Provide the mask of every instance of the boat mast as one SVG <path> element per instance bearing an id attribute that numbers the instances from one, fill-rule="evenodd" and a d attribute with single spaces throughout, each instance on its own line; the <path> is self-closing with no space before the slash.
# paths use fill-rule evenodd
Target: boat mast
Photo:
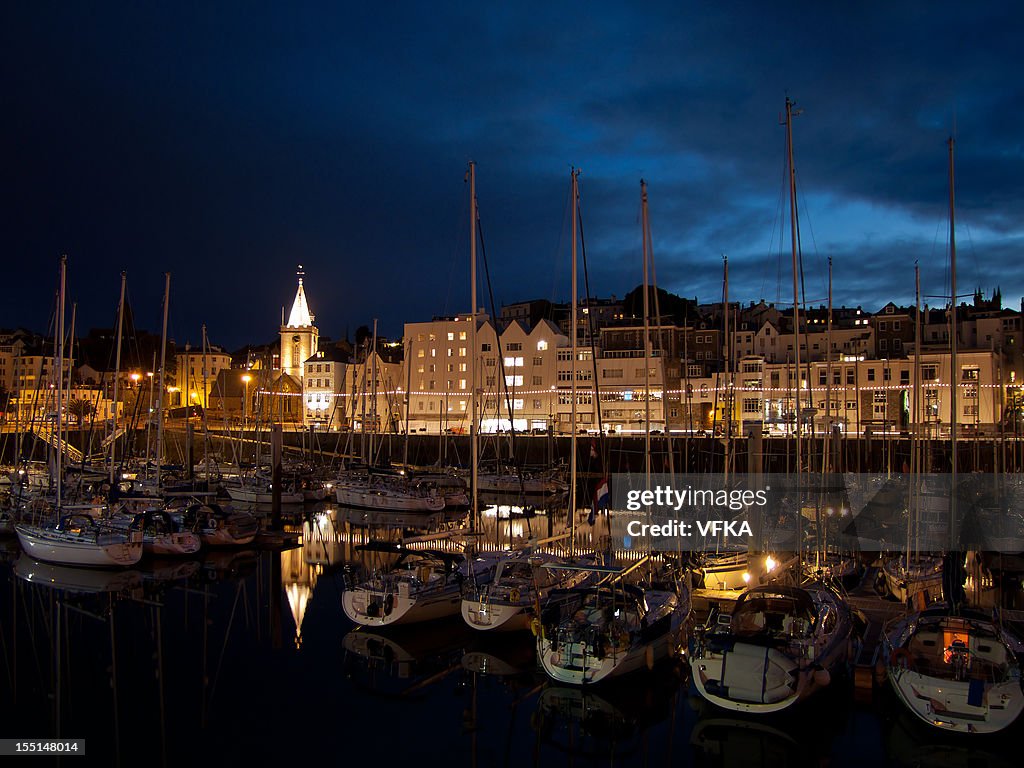
<path id="1" fill-rule="evenodd" d="M 951 551 L 956 549 L 956 533 L 955 526 L 957 515 L 956 503 L 957 493 L 957 463 L 958 397 L 959 375 L 957 355 L 958 343 L 956 251 L 955 234 L 955 208 L 954 139 L 951 135 L 948 140 L 949 162 L 949 229 L 950 251 L 951 293 L 950 329 L 951 352 L 950 356 L 951 374 L 950 378 L 951 402 L 950 420 L 951 430 L 951 475 L 950 518 L 948 535 Z"/>
<path id="2" fill-rule="evenodd" d="M 795 434 L 796 474 L 798 493 L 797 523 L 798 553 L 798 573 L 802 568 L 803 563 L 802 520 L 802 486 L 801 433 L 802 427 L 800 390 L 801 386 L 800 326 L 799 303 L 796 187 L 792 132 L 793 103 L 787 95 L 785 104 L 786 110 L 786 139 L 790 200 L 790 212 L 793 294 L 793 326 L 795 361 Z"/>
<path id="3" fill-rule="evenodd" d="M 571 406 L 570 425 L 571 429 L 570 452 L 570 484 L 568 517 L 570 538 L 570 547 L 574 547 L 575 541 L 574 534 L 577 485 L 577 403 L 577 303 L 578 297 L 577 274 L 577 231 L 578 209 L 578 169 L 572 168 L 571 174 L 571 292 L 570 334 L 571 340 Z"/>
<path id="4" fill-rule="evenodd" d="M 728 260 L 727 255 L 723 255 L 723 288 L 724 352 L 723 399 L 724 403 L 723 410 L 723 436 L 726 447 L 723 466 L 724 470 L 723 475 L 727 488 L 732 462 L 732 418 L 730 381 L 732 364 L 732 349 L 729 319 L 729 283 Z"/>
<path id="5" fill-rule="evenodd" d="M 791 240 L 793 295 L 793 325 L 796 381 L 795 390 L 795 432 L 796 468 L 798 480 L 801 475 L 801 417 L 800 398 L 801 376 L 800 330 L 798 272 L 797 219 L 795 169 L 793 157 L 792 123 L 793 103 L 787 95 L 785 104 L 786 110 L 785 124 L 790 201 Z"/>
<path id="6" fill-rule="evenodd" d="M 906 563 L 910 563 L 912 552 L 916 556 L 918 545 L 917 539 L 920 517 L 920 488 L 922 468 L 922 450 L 920 430 L 921 424 L 921 360 L 922 326 L 920 282 L 920 266 L 915 262 L 915 348 L 914 371 L 914 407 L 913 411 L 914 427 L 912 434 L 911 472 L 912 476 L 911 496 L 912 502 L 911 524 L 908 528 L 907 553 Z"/>
<path id="7" fill-rule="evenodd" d="M 56 504 L 55 508 L 59 515 L 62 499 L 62 451 L 61 447 L 63 438 L 63 416 L 62 412 L 63 404 L 64 319 L 65 312 L 66 266 L 67 256 L 63 255 L 60 262 L 59 300 L 57 329 L 58 337 L 58 357 L 56 373 L 57 380 L 56 399 L 57 437 L 55 452 L 56 478 Z"/>
<path id="8" fill-rule="evenodd" d="M 118 307 L 118 316 L 116 336 L 115 365 L 115 372 L 113 386 L 113 402 L 111 450 L 109 476 L 112 489 L 115 481 L 116 461 L 116 449 L 118 434 L 118 394 L 120 371 L 125 291 L 126 283 L 126 272 L 122 271 L 120 285 L 120 295 Z"/>
<path id="9" fill-rule="evenodd" d="M 160 491 L 162 484 L 162 476 L 161 472 L 163 449 L 164 403 L 166 389 L 165 380 L 167 336 L 168 328 L 170 271 L 165 276 L 165 287 L 163 303 L 163 312 L 159 380 L 159 391 L 157 401 L 157 426 L 156 457 L 157 469 L 156 473 L 157 491 Z"/>
<path id="10" fill-rule="evenodd" d="M 650 388 L 650 372 L 651 352 L 649 310 L 648 263 L 649 236 L 648 229 L 648 203 L 646 185 L 645 181 L 641 178 L 642 234 L 642 247 L 643 265 L 642 272 L 643 284 L 642 289 L 644 340 L 644 374 L 645 396 L 645 465 L 646 487 L 650 488 L 651 465 Z"/>
<path id="11" fill-rule="evenodd" d="M 375 438 L 378 427 L 377 388 L 377 320 L 375 317 L 373 324 L 371 361 L 370 374 L 372 379 L 371 384 L 371 414 L 372 427 L 369 439 L 369 456 L 373 465 L 376 465 L 376 451 Z"/>
<path id="12" fill-rule="evenodd" d="M 202 327 L 202 346 L 203 352 L 202 375 L 203 397 L 202 401 L 203 413 L 202 417 L 203 433 L 203 461 L 207 484 L 209 481 L 210 472 L 209 455 L 209 436 L 207 416 L 210 387 L 208 387 L 209 353 L 209 347 L 206 323 Z M 191 465 L 188 469 L 191 474 Z"/>
<path id="13" fill-rule="evenodd" d="M 831 255 L 828 259 L 828 296 L 827 323 L 826 392 L 826 409 L 824 445 L 822 460 L 823 465 L 822 470 L 824 475 L 836 470 L 831 461 L 831 440 L 833 428 L 832 407 L 831 396 L 832 392 L 833 350 L 832 323 L 833 319 L 832 290 L 832 259 Z"/>
<path id="14" fill-rule="evenodd" d="M 478 497 L 479 453 L 477 381 L 478 377 L 477 312 L 476 236 L 477 216 L 477 204 L 475 188 L 475 163 L 470 161 L 468 173 L 470 188 L 470 271 L 471 289 L 470 293 L 471 305 L 470 319 L 471 377 L 470 399 L 471 475 L 471 499 L 470 522 L 471 530 L 475 530 L 479 513 Z M 496 343 L 500 351 L 500 336 L 496 335 Z"/>
<path id="15" fill-rule="evenodd" d="M 405 352 L 402 358 L 405 360 L 406 374 L 406 383 L 405 394 L 403 403 L 404 407 L 404 434 L 403 457 L 403 465 L 408 467 L 409 431 L 410 406 L 411 370 L 412 365 L 411 360 L 412 336 L 405 338 Z"/>

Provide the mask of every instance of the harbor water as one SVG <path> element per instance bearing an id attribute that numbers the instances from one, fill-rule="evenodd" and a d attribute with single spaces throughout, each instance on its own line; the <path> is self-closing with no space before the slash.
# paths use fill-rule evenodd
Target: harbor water
<path id="1" fill-rule="evenodd" d="M 781 717 L 743 718 L 704 704 L 690 687 L 684 659 L 673 659 L 610 684 L 581 689 L 551 685 L 538 667 L 530 633 L 491 637 L 454 619 L 383 630 L 356 629 L 340 608 L 345 582 L 378 565 L 380 554 L 358 549 L 360 543 L 457 523 L 444 517 L 395 521 L 325 505 L 295 523 L 302 534 L 301 547 L 282 550 L 213 551 L 193 560 L 145 561 L 128 571 L 85 570 L 41 564 L 20 552 L 16 539 L 1 539 L 5 563 L 0 569 L 0 721 L 5 739 L 85 738 L 87 755 L 70 763 L 115 766 L 253 765 L 634 766 L 1005 766 L 1017 764 L 1023 723 L 995 737 L 951 738 L 914 722 L 884 687 L 866 696 L 841 683 Z M 522 517 L 491 506 L 483 518 L 479 547 L 502 548 L 523 539 L 565 530 L 565 512 Z M 579 543 L 600 546 L 600 524 L 590 529 L 583 514 Z"/>

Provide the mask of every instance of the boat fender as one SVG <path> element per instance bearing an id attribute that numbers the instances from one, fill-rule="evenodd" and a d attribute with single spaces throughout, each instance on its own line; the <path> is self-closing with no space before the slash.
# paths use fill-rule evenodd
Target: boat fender
<path id="1" fill-rule="evenodd" d="M 902 666 L 905 669 L 909 669 L 911 666 L 912 659 L 910 651 L 905 648 L 894 648 L 891 653 L 889 659 L 890 667 L 898 667 Z"/>
<path id="2" fill-rule="evenodd" d="M 654 651 L 652 645 L 647 645 L 645 652 L 645 662 L 648 670 L 652 670 L 654 667 Z"/>
<path id="3" fill-rule="evenodd" d="M 517 588 L 512 588 L 509 593 L 509 598 L 510 602 L 514 603 L 518 603 L 521 598 L 521 591 Z"/>
<path id="4" fill-rule="evenodd" d="M 545 636 L 543 625 L 538 617 L 531 620 L 530 627 L 531 632 L 534 637 L 540 637 L 543 639 Z"/>
<path id="5" fill-rule="evenodd" d="M 394 607 L 394 594 L 389 593 L 384 596 L 383 603 L 383 615 L 385 616 L 389 615 L 392 611 Z"/>

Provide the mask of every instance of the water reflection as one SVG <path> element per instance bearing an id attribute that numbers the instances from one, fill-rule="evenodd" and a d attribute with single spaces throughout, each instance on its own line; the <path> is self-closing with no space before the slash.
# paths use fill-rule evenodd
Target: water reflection
<path id="1" fill-rule="evenodd" d="M 636 673 L 616 684 L 581 690 L 550 685 L 537 667 L 533 636 L 526 632 L 493 639 L 455 620 L 376 632 L 354 628 L 343 616 L 340 599 L 346 572 L 374 567 L 379 554 L 358 549 L 364 543 L 469 528 L 460 516 L 380 517 L 323 503 L 309 518 L 295 522 L 302 546 L 283 550 L 216 550 L 190 560 L 144 561 L 129 571 L 103 572 L 40 564 L 10 548 L 10 564 L 0 567 L 0 714 L 5 734 L 87 737 L 90 755 L 114 765 L 268 764 L 273 762 L 462 764 L 467 766 L 772 765 L 1007 765 L 1022 731 L 1019 723 L 1001 738 L 967 746 L 944 741 L 900 717 L 899 708 L 859 707 L 842 695 L 778 720 L 742 720 L 710 708 L 690 706 L 682 666 L 669 664 Z M 529 537 L 555 536 L 569 530 L 565 509 L 496 508 L 482 516 L 473 541 L 482 549 L 500 549 Z M 582 509 L 575 514 L 578 546 L 603 549 L 608 533 L 602 518 L 591 528 Z"/>
<path id="2" fill-rule="evenodd" d="M 399 628 L 386 632 L 369 631 L 362 627 L 350 630 L 341 641 L 346 655 L 344 668 L 349 676 L 361 688 L 379 695 L 402 696 L 420 695 L 428 688 L 462 669 L 461 662 L 465 647 L 471 639 L 471 630 L 459 619 L 438 621 L 418 626 Z"/>
<path id="3" fill-rule="evenodd" d="M 653 758 L 664 757 L 666 763 L 671 760 L 673 748 L 673 729 L 664 727 L 655 732 L 654 726 L 665 726 L 675 721 L 684 667 L 678 663 L 669 661 L 650 670 L 637 673 L 633 678 L 591 688 L 567 687 L 551 684 L 545 686 L 538 699 L 533 725 L 539 739 L 559 752 L 578 758 L 598 760 L 613 764 L 646 764 Z"/>

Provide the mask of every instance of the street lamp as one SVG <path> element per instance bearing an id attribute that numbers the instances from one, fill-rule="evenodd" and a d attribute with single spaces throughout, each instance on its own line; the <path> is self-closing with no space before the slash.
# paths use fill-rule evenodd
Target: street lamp
<path id="1" fill-rule="evenodd" d="M 135 392 L 134 399 L 134 403 L 132 407 L 136 414 L 137 413 L 139 404 L 138 402 L 140 393 L 139 388 L 139 382 L 141 378 L 140 373 L 134 372 L 129 375 L 129 377 L 132 383 L 132 388 Z M 127 407 L 128 401 L 127 394 L 126 392 L 125 404 Z M 117 405 L 115 402 L 114 406 L 116 410 Z"/>
<path id="2" fill-rule="evenodd" d="M 251 377 L 249 374 L 243 374 L 241 378 L 244 384 L 243 420 L 243 427 L 247 426 L 249 410 L 248 391 L 248 387 Z"/>

